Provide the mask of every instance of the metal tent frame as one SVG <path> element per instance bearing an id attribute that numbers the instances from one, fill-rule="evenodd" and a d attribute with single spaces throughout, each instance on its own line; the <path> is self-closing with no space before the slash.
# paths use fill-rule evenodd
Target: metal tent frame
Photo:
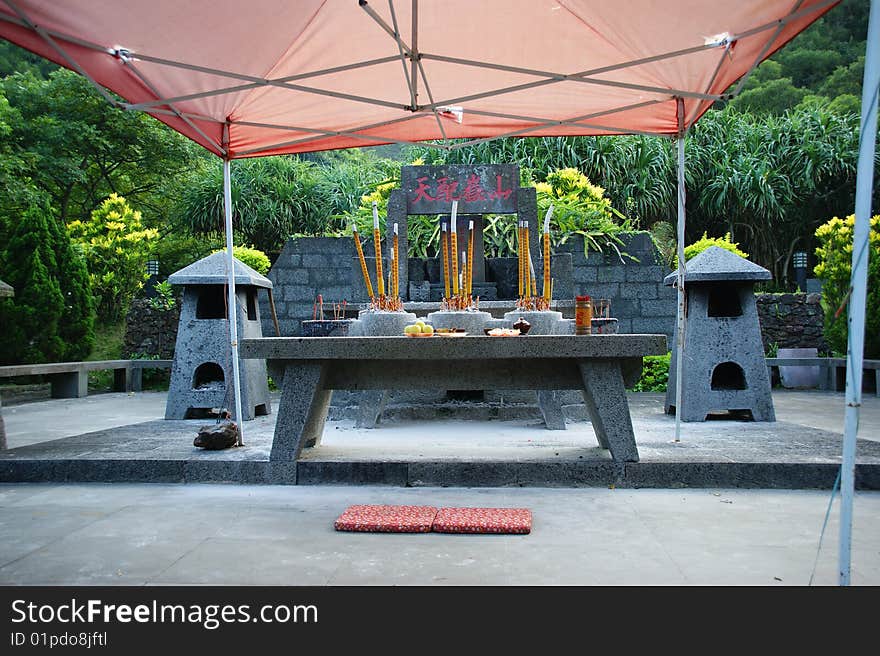
<path id="1" fill-rule="evenodd" d="M 420 49 L 419 0 L 411 0 L 411 39 L 404 41 L 392 0 L 388 2 L 391 24 L 365 0 L 357 2 L 364 13 L 396 43 L 397 55 L 370 58 L 324 69 L 273 78 L 205 66 L 129 50 L 119 45 L 104 45 L 38 25 L 22 7 L 24 0 L 1 0 L 13 13 L 0 12 L 0 26 L 4 22 L 36 34 L 48 48 L 43 54 L 86 77 L 108 102 L 122 109 L 142 111 L 166 122 L 180 121 L 201 145 L 223 159 L 225 233 L 228 257 L 230 329 L 234 382 L 236 420 L 242 416 L 238 366 L 237 309 L 233 265 L 232 211 L 230 169 L 231 159 L 325 148 L 321 141 L 331 136 L 349 139 L 343 147 L 394 143 L 427 145 L 421 140 L 410 141 L 383 134 L 381 129 L 429 116 L 435 119 L 441 142 L 426 144 L 442 150 L 453 150 L 506 137 L 517 137 L 549 130 L 565 134 L 638 134 L 676 138 L 677 154 L 677 250 L 680 264 L 684 262 L 685 196 L 685 141 L 688 130 L 715 101 L 730 99 L 740 92 L 758 64 L 771 54 L 785 28 L 793 21 L 818 18 L 841 0 L 822 0 L 804 7 L 806 0 L 796 0 L 790 10 L 779 18 L 735 34 L 725 33 L 706 38 L 703 44 L 573 73 L 537 69 L 445 55 Z M 880 63 L 880 0 L 872 0 L 863 91 L 850 307 L 845 430 L 842 470 L 842 505 L 840 547 L 840 584 L 849 584 L 852 510 L 856 445 L 862 378 L 869 226 Z M 401 117 L 335 130 L 305 125 L 242 120 L 227 116 L 222 119 L 181 109 L 182 102 L 272 87 L 392 109 L 405 113 Z M 601 88 L 637 91 L 643 98 L 601 111 L 563 118 L 467 108 L 467 113 L 519 125 L 510 129 L 496 129 L 492 135 L 453 142 L 444 122 L 457 104 L 568 82 Z M 704 90 L 659 86 L 614 80 L 597 76 L 710 51 L 720 52 L 714 72 Z M 408 104 L 303 84 L 325 75 L 379 66 L 400 61 L 409 96 Z M 425 61 L 529 76 L 535 80 L 464 95 L 435 99 L 424 67 Z M 71 47 L 115 59 L 134 75 L 153 98 L 136 102 L 121 101 L 105 89 L 69 51 Z M 195 72 L 230 80 L 227 86 L 164 98 L 154 83 L 137 62 L 145 62 L 174 70 Z M 711 93 L 725 61 L 739 40 L 758 35 L 769 35 L 764 44 L 731 93 Z M 632 129 L 594 121 L 666 102 L 674 102 L 677 127 L 674 132 Z M 680 441 L 681 384 L 686 327 L 684 266 L 678 266 L 678 342 L 675 439 Z M 239 126 L 289 132 L 297 137 L 235 151 L 230 148 L 230 129 Z M 223 137 L 219 140 L 206 132 L 207 125 L 220 125 Z M 418 103 L 420 83 L 430 102 Z M 684 100 L 696 101 L 688 113 Z"/>

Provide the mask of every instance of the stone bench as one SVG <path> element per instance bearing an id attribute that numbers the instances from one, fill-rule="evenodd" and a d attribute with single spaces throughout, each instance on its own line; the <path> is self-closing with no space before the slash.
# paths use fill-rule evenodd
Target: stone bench
<path id="1" fill-rule="evenodd" d="M 806 358 L 766 358 L 767 369 L 772 371 L 772 367 L 787 366 L 819 366 L 819 390 L 845 391 L 847 362 L 846 358 L 808 357 Z M 875 382 L 875 395 L 880 397 L 880 360 L 863 360 L 863 375 L 865 379 L 873 375 Z"/>
<path id="2" fill-rule="evenodd" d="M 142 391 L 142 369 L 151 368 L 171 369 L 172 360 L 103 360 L 96 361 L 52 363 L 0 366 L 0 378 L 6 378 L 39 375 L 46 376 L 50 382 L 52 398 L 81 398 L 88 395 L 88 371 L 114 370 L 114 391 Z"/>
<path id="3" fill-rule="evenodd" d="M 582 392 L 597 440 L 616 462 L 636 462 L 638 455 L 625 389 L 636 382 L 641 374 L 643 356 L 666 354 L 666 335 L 595 335 L 589 336 L 543 335 L 505 338 L 470 336 L 460 338 L 356 337 L 288 338 L 242 339 L 239 353 L 245 359 L 266 359 L 270 374 L 280 385 L 281 395 L 270 459 L 283 461 L 298 460 L 303 447 L 319 443 L 323 431 L 332 390 L 451 389 L 577 390 Z"/>

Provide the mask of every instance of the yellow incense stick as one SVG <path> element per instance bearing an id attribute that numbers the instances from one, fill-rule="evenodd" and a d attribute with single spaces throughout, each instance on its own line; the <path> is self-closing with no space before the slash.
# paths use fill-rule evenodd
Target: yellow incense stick
<path id="1" fill-rule="evenodd" d="M 526 264 L 525 262 L 526 271 L 525 271 L 526 279 L 524 285 L 527 296 L 533 296 L 535 293 L 534 273 L 530 255 L 529 232 L 528 224 L 524 222 L 523 233 L 524 231 L 524 248 Z"/>
<path id="2" fill-rule="evenodd" d="M 395 299 L 399 297 L 399 264 L 398 260 L 399 256 L 398 229 L 398 224 L 394 223 L 393 246 L 393 284 L 392 295 Z"/>
<path id="3" fill-rule="evenodd" d="M 358 255 L 365 284 L 368 295 L 368 297 L 372 300 L 374 296 L 373 289 L 366 264 L 364 255 L 356 227 L 352 225 L 352 232 L 356 249 Z"/>
<path id="4" fill-rule="evenodd" d="M 458 260 L 456 223 L 457 221 L 457 201 L 453 201 L 452 208 L 450 226 L 452 265 L 453 296 L 458 296 L 459 292 Z"/>
<path id="5" fill-rule="evenodd" d="M 385 295 L 385 291 L 382 266 L 381 239 L 379 229 L 379 222 L 377 202 L 373 201 L 372 207 L 373 211 L 373 225 L 374 247 L 376 262 L 376 273 L 378 294 L 381 298 Z"/>
<path id="6" fill-rule="evenodd" d="M 551 299 L 551 282 L 550 259 L 550 236 L 549 232 L 544 232 L 543 263 L 543 287 L 542 289 L 544 297 L 548 303 Z"/>
<path id="7" fill-rule="evenodd" d="M 450 298 L 449 261 L 449 242 L 445 223 L 442 225 L 441 238 L 443 270 L 444 286 L 444 298 Z"/>
<path id="8" fill-rule="evenodd" d="M 473 268 L 474 236 L 474 223 L 471 219 L 469 223 L 468 248 L 467 255 L 467 261 L 466 284 L 467 284 L 466 295 L 471 297 L 472 293 L 473 279 Z"/>
<path id="9" fill-rule="evenodd" d="M 518 257 L 518 293 L 520 298 L 524 298 L 523 271 L 523 248 L 522 227 L 522 223 L 520 220 L 517 225 Z"/>

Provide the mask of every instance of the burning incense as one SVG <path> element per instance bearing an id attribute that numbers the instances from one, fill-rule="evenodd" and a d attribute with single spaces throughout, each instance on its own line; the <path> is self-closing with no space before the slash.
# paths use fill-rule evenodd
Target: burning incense
<path id="1" fill-rule="evenodd" d="M 444 289 L 444 300 L 450 297 L 449 247 L 449 241 L 445 222 L 441 222 L 441 240 L 443 269 Z"/>
<path id="2" fill-rule="evenodd" d="M 544 299 L 548 304 L 551 300 L 551 288 L 550 257 L 550 233 L 549 229 L 551 216 L 555 207 L 551 204 L 545 216 L 543 231 L 543 286 L 542 288 Z"/>
<path id="3" fill-rule="evenodd" d="M 381 241 L 379 229 L 379 219 L 377 202 L 373 201 L 372 205 L 373 217 L 373 225 L 374 247 L 376 262 L 376 273 L 378 294 L 381 299 L 385 294 L 385 285 L 382 270 L 382 264 Z"/>
<path id="4" fill-rule="evenodd" d="M 374 296 L 373 290 L 360 240 L 358 234 L 356 225 L 352 224 L 352 232 L 356 249 L 359 259 L 367 293 L 371 301 L 373 300 Z"/>
<path id="5" fill-rule="evenodd" d="M 393 263 L 392 267 L 393 271 L 393 281 L 392 294 L 395 298 L 399 296 L 399 267 L 398 260 L 399 254 L 398 231 L 398 225 L 395 221 L 393 225 L 393 248 L 392 252 L 393 258 Z"/>
<path id="6" fill-rule="evenodd" d="M 466 281 L 467 287 L 465 291 L 466 296 L 472 296 L 473 280 L 473 262 L 474 242 L 475 238 L 474 231 L 474 223 L 471 219 L 469 223 L 468 246 L 466 264 L 467 262 L 466 273 Z"/>
<path id="7" fill-rule="evenodd" d="M 459 274 L 456 225 L 457 219 L 457 201 L 452 201 L 451 221 L 450 225 L 451 229 L 452 268 L 453 295 L 458 297 L 459 291 Z"/>

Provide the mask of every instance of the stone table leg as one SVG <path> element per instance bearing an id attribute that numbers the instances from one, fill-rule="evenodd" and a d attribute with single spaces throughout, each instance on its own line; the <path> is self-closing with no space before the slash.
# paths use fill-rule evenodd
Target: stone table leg
<path id="1" fill-rule="evenodd" d="M 320 363 L 303 362 L 287 364 L 283 378 L 281 397 L 277 415 L 276 424 L 270 457 L 270 461 L 294 461 L 299 458 L 302 448 L 317 443 L 320 439 L 328 411 L 331 391 L 323 388 L 324 368 Z"/>
<path id="2" fill-rule="evenodd" d="M 545 427 L 549 430 L 566 430 L 565 420 L 561 404 L 555 391 L 551 390 L 537 390 L 536 392 L 539 407 L 545 422 Z"/>
<path id="3" fill-rule="evenodd" d="M 637 462 L 639 457 L 629 410 L 620 362 L 611 360 L 579 361 L 579 366 L 584 387 L 583 394 L 586 406 L 599 444 L 609 450 L 614 460 L 620 462 Z"/>
<path id="4" fill-rule="evenodd" d="M 358 410 L 356 422 L 356 427 L 371 429 L 376 427 L 388 396 L 387 390 L 368 390 L 358 393 Z"/>

